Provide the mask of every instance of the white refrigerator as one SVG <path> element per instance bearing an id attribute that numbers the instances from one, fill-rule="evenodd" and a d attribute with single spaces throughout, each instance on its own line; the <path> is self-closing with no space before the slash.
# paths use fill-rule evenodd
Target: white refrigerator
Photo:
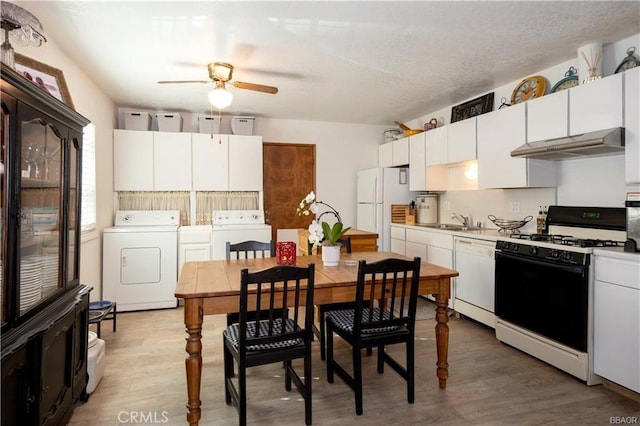
<path id="1" fill-rule="evenodd" d="M 378 168 L 359 171 L 357 175 L 357 210 L 356 227 L 360 230 L 378 233 L 378 251 L 390 251 L 391 204 L 409 204 L 413 199 L 413 194 L 409 191 L 408 170 L 400 168 Z"/>

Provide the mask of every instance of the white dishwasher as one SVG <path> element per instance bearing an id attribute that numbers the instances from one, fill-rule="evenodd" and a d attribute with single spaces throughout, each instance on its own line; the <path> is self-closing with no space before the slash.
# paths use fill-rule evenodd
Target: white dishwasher
<path id="1" fill-rule="evenodd" d="M 495 328 L 494 304 L 495 288 L 495 242 L 487 240 L 464 237 L 454 237 L 454 268 L 460 275 L 454 279 L 455 295 L 454 307 L 457 312 L 491 327 Z"/>

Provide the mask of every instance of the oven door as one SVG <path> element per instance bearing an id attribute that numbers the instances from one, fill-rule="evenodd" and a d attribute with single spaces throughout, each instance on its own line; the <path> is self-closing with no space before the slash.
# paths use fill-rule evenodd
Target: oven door
<path id="1" fill-rule="evenodd" d="M 582 352 L 587 352 L 588 297 L 589 289 L 588 266 L 560 264 L 542 259 L 534 259 L 508 253 L 495 251 L 495 313 L 497 317 Z"/>

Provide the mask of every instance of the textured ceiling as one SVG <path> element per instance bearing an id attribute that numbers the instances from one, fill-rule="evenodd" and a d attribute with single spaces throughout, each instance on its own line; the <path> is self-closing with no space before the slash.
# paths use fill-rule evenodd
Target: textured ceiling
<path id="1" fill-rule="evenodd" d="M 158 85 L 157 80 L 207 80 L 207 62 L 222 61 L 235 65 L 234 80 L 277 86 L 280 93 L 272 95 L 231 88 L 235 100 L 224 114 L 308 120 L 379 124 L 390 124 L 399 119 L 411 119 L 459 102 L 575 57 L 577 47 L 594 40 L 607 44 L 640 33 L 640 1 L 577 1 L 457 2 L 453 1 L 373 2 L 302 2 L 74 1 L 15 2 L 39 17 L 47 36 L 77 61 L 118 106 L 168 111 L 209 112 L 207 93 L 213 86 L 200 84 Z"/>

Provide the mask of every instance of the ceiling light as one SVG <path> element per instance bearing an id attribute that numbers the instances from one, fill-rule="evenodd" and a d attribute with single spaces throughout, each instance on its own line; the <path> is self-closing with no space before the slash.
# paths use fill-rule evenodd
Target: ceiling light
<path id="1" fill-rule="evenodd" d="M 209 102 L 215 107 L 220 110 L 226 108 L 231 105 L 233 98 L 233 94 L 225 89 L 224 82 L 218 82 L 217 87 L 208 93 Z"/>

